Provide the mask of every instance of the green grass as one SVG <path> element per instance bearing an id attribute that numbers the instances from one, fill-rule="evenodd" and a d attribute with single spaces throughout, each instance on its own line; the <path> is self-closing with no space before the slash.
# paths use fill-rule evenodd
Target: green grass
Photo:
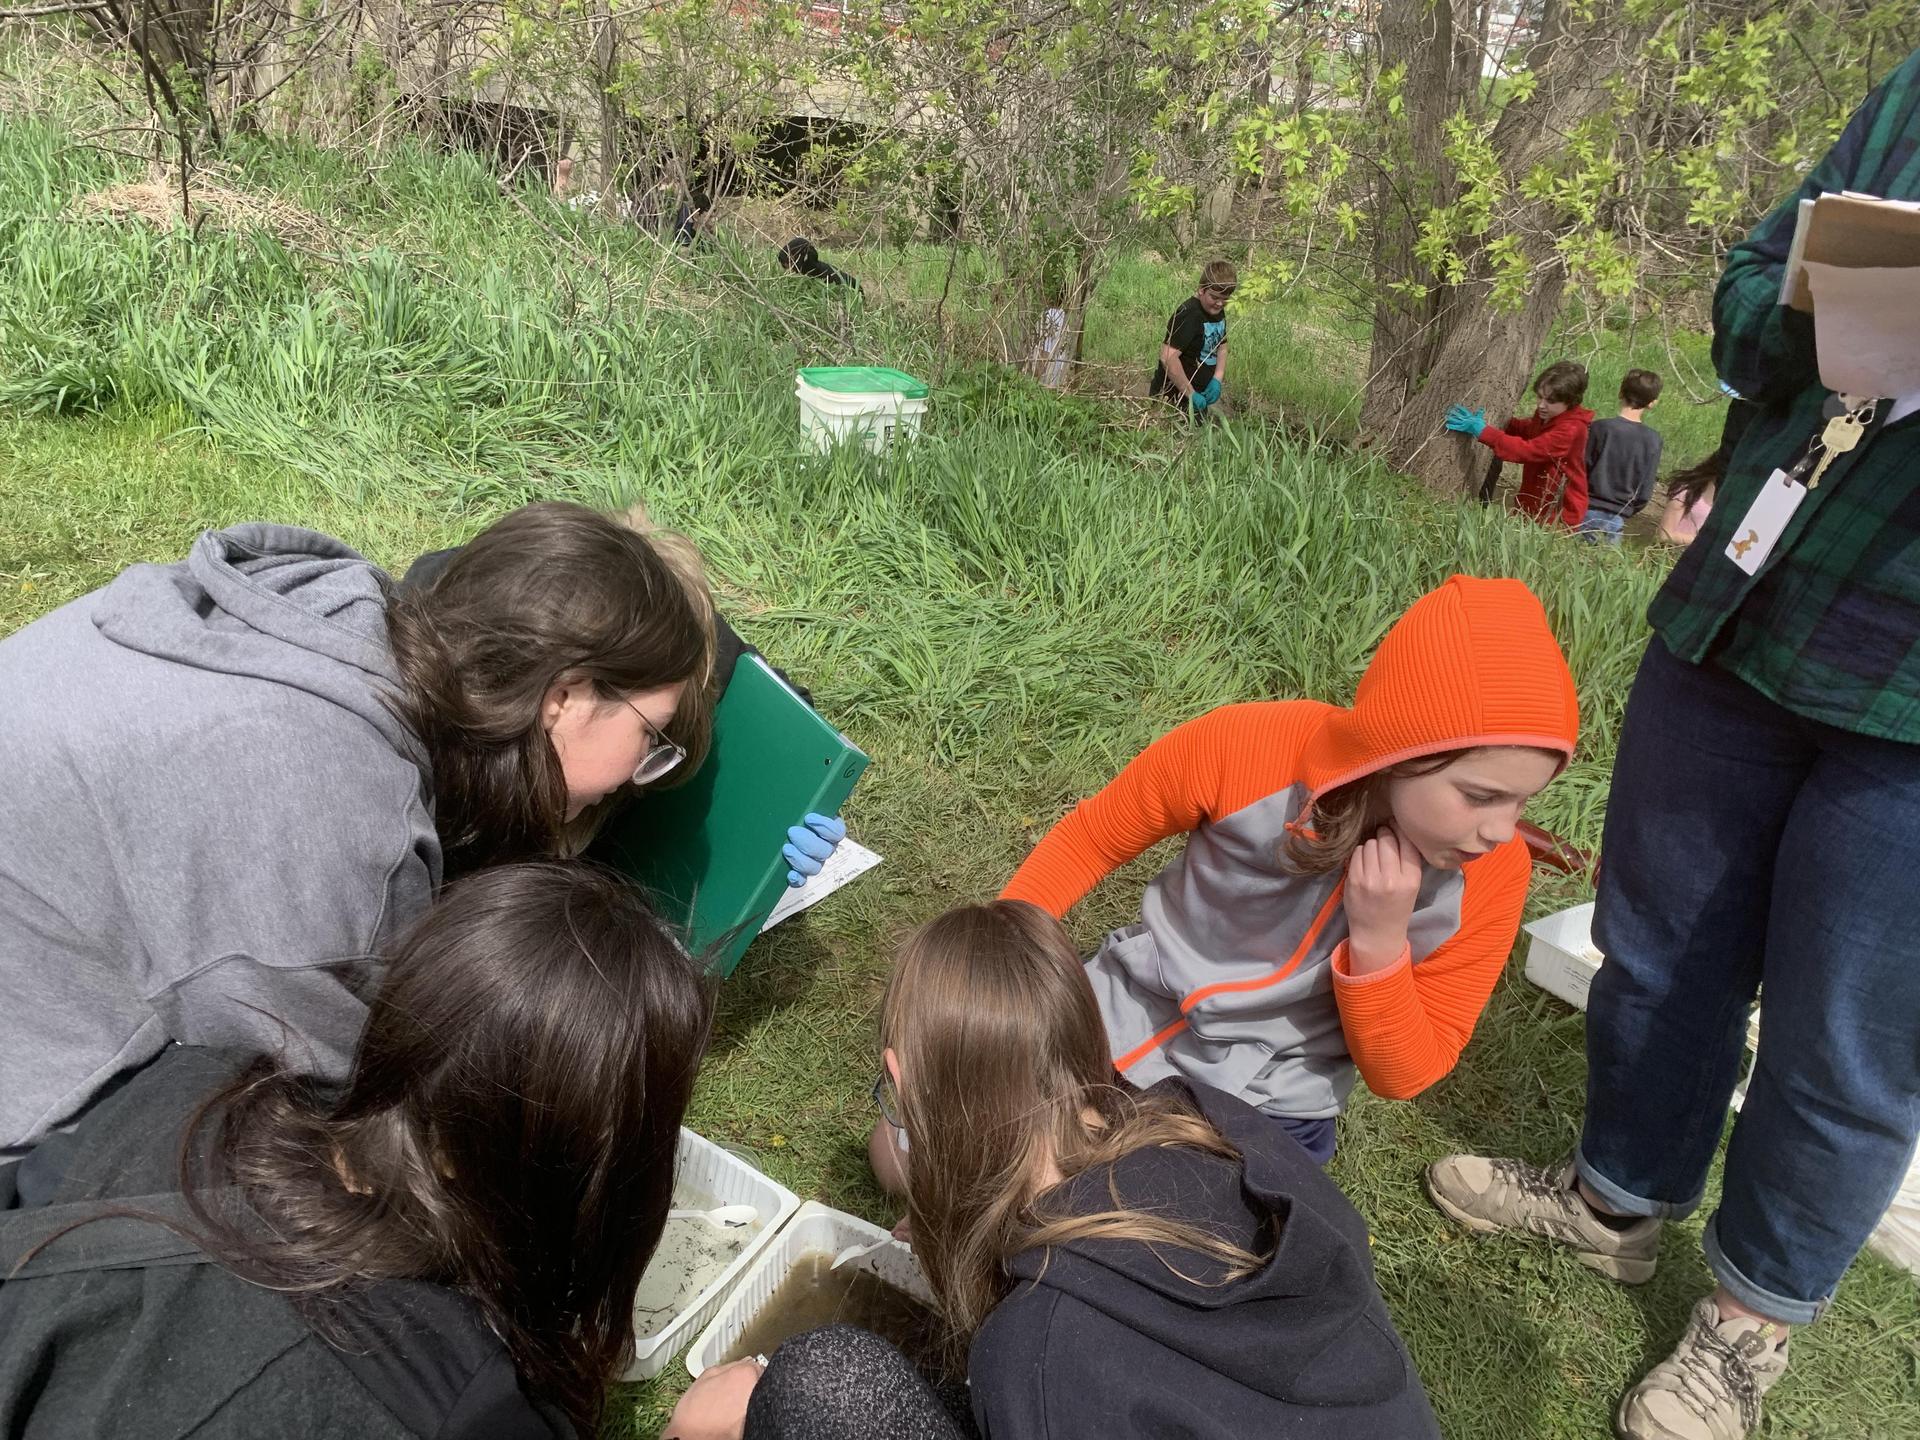
<path id="1" fill-rule="evenodd" d="M 44 126 L 0 120 L 0 633 L 102 582 L 130 562 L 178 557 L 198 530 L 254 517 L 316 525 L 395 567 L 536 495 L 614 504 L 638 496 L 699 539 L 719 579 L 724 609 L 875 757 L 848 817 L 887 866 L 758 944 L 723 991 L 717 1038 L 690 1119 L 805 1195 L 890 1219 L 865 1170 L 874 1014 L 893 937 L 949 904 L 992 894 L 1045 826 L 1170 724 L 1223 701 L 1259 696 L 1347 697 L 1378 635 L 1408 601 L 1452 570 L 1521 575 L 1542 594 L 1580 681 L 1586 731 L 1577 764 L 1538 801 L 1534 818 L 1588 846 L 1597 842 L 1609 763 L 1660 557 L 1587 550 L 1498 514 L 1440 503 L 1371 463 L 1301 437 L 1333 423 L 1351 388 L 1312 346 L 1354 336 L 1297 299 L 1236 318 L 1241 373 L 1274 412 L 1298 407 L 1311 423 L 1281 429 L 1258 418 L 1198 435 L 1140 423 L 1122 407 L 1048 394 L 988 366 L 950 364 L 933 345 L 925 307 L 874 303 L 847 312 L 817 287 L 773 277 L 762 258 L 724 251 L 689 263 L 537 203 L 503 204 L 477 166 L 403 150 L 374 159 L 258 149 L 236 157 L 231 182 L 297 197 L 340 237 L 320 255 L 246 234 L 159 235 L 63 218 L 72 198 L 115 177 Z M 1513 971 L 1455 1075 L 1409 1105 L 1357 1100 L 1333 1172 L 1372 1223 L 1380 1281 L 1451 1435 L 1594 1437 L 1621 1388 L 1675 1337 L 1706 1278 L 1694 1222 L 1670 1229 L 1665 1270 L 1646 1290 L 1623 1291 L 1545 1249 L 1462 1240 L 1419 1195 L 1421 1163 L 1460 1146 L 1554 1157 L 1574 1139 L 1582 1094 L 1581 1018 L 1528 987 Z M 1920 1435 L 1920 1291 L 1868 1259 L 1850 1274 L 1831 1317 L 1796 1342 L 1794 1369 L 1769 1404 L 1771 1437 Z M 903 365 L 936 382 L 927 437 L 885 461 L 801 452 L 790 393 L 793 366 L 826 357 Z M 1100 354 L 1133 354 L 1187 280 L 1142 258 L 1115 268 L 1095 318 Z M 1072 919 L 1082 943 L 1130 915 L 1152 856 L 1104 884 Z M 681 1380 L 624 1391 L 609 1433 L 653 1436 Z M 1539 886 L 1536 913 L 1581 897 L 1577 884 Z"/>
<path id="2" fill-rule="evenodd" d="M 1368 357 L 1368 318 L 1351 302 L 1305 280 L 1270 300 L 1231 302 L 1228 392 L 1236 413 L 1283 423 L 1297 433 L 1348 443 L 1356 438 Z M 1661 373 L 1667 389 L 1647 420 L 1663 434 L 1667 468 L 1691 464 L 1717 448 L 1725 406 L 1711 369 L 1707 336 L 1661 325 L 1655 319 L 1612 316 L 1590 322 L 1570 314 L 1550 338 L 1547 359 L 1574 358 L 1590 368 L 1586 403 L 1601 416 L 1617 414 L 1620 378 L 1632 367 Z M 1108 396 L 1143 397 L 1171 311 L 1194 291 L 1200 260 L 1135 250 L 1119 256 L 1102 278 L 1089 311 L 1082 366 L 1075 376 L 1075 389 Z M 833 254 L 887 298 L 929 307 L 948 289 L 964 303 L 991 294 L 991 272 L 978 256 L 962 255 L 948 285 L 948 253 L 934 246 L 851 251 Z M 1000 330 L 1020 335 L 1016 315 L 993 314 Z M 1515 397 L 1517 411 L 1531 411 L 1525 397 Z M 975 311 L 972 323 L 985 329 L 987 317 Z"/>

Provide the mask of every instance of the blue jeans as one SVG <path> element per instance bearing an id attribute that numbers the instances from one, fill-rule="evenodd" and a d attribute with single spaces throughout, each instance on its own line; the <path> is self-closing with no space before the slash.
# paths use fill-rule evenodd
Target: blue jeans
<path id="1" fill-rule="evenodd" d="M 1584 543 L 1597 544 L 1620 545 L 1626 520 L 1623 515 L 1590 510 L 1577 527 L 1575 532 Z"/>
<path id="2" fill-rule="evenodd" d="M 1698 1207 L 1740 1067 L 1749 1004 L 1763 984 L 1761 1041 L 1747 1097 L 1728 1144 L 1723 1196 L 1703 1241 L 1710 1270 L 1734 1297 L 1761 1314 L 1793 1324 L 1815 1320 L 1896 1192 L 1920 1134 L 1920 961 L 1913 887 L 1920 882 L 1920 747 L 1865 737 L 1801 719 L 1726 672 L 1679 661 L 1653 639 L 1630 694 L 1606 820 L 1595 938 L 1606 959 L 1591 987 L 1587 1028 L 1588 1094 L 1579 1173 L 1608 1205 L 1628 1215 L 1680 1216 Z"/>
<path id="3" fill-rule="evenodd" d="M 1336 1122 L 1334 1118 L 1308 1119 L 1281 1115 L 1263 1111 L 1293 1138 L 1311 1158 L 1323 1168 L 1331 1162 L 1336 1148 Z"/>

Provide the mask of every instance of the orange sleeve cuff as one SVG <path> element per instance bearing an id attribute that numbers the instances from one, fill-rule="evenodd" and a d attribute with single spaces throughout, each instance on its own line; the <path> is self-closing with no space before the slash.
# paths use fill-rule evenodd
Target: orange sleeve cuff
<path id="1" fill-rule="evenodd" d="M 1356 976 L 1351 973 L 1351 954 L 1349 941 L 1342 941 L 1335 951 L 1331 962 L 1337 986 L 1365 987 L 1403 973 L 1411 975 L 1412 965 L 1410 945 L 1404 946 L 1399 958 L 1390 965 L 1362 976 Z"/>
<path id="2" fill-rule="evenodd" d="M 1387 968 L 1357 977 L 1352 975 L 1348 942 L 1342 941 L 1332 957 L 1335 995 L 1349 1049 L 1364 1080 L 1374 1093 L 1388 1099 L 1411 1099 L 1450 1071 L 1457 1056 L 1437 1035 L 1417 985 L 1410 949 L 1403 951 L 1401 958 Z"/>

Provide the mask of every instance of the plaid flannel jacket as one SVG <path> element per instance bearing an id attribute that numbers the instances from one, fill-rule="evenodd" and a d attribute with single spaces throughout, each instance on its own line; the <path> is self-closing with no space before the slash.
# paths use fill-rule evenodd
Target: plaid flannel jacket
<path id="1" fill-rule="evenodd" d="M 1920 742 L 1920 413 L 1887 425 L 1888 402 L 1857 449 L 1837 459 L 1799 507 L 1758 576 L 1748 577 L 1724 553 L 1733 532 L 1771 472 L 1800 460 L 1823 425 L 1822 407 L 1830 392 L 1819 383 L 1812 317 L 1777 304 L 1800 199 L 1848 189 L 1894 199 L 1920 200 L 1920 52 L 1914 53 L 1874 91 L 1806 181 L 1731 252 L 1715 298 L 1714 362 L 1722 380 L 1758 403 L 1753 419 L 1731 457 L 1709 519 L 1650 608 L 1649 620 L 1676 657 L 1697 663 L 1712 655 L 1715 661 L 1794 713 L 1849 730 L 1906 742 Z"/>

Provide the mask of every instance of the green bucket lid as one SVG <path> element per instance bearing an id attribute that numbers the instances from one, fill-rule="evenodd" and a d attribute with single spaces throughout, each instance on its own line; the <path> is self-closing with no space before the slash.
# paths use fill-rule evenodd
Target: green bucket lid
<path id="1" fill-rule="evenodd" d="M 805 367 L 798 372 L 801 379 L 813 388 L 837 394 L 900 394 L 908 398 L 926 398 L 929 390 L 925 383 L 899 370 L 887 367 L 852 366 L 848 367 Z"/>

